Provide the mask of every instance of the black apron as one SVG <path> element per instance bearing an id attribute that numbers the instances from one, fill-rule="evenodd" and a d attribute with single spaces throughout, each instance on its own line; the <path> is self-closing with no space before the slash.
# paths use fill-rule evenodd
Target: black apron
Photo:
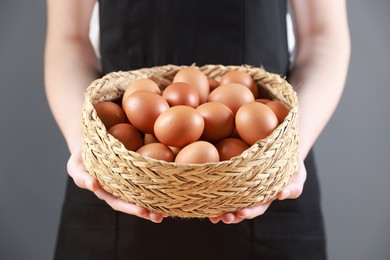
<path id="1" fill-rule="evenodd" d="M 222 259 L 263 259 L 267 260 L 278 259 L 316 260 L 326 259 L 326 251 L 324 230 L 320 204 L 319 188 L 313 155 L 311 151 L 305 162 L 308 174 L 303 193 L 297 200 L 274 201 L 265 214 L 252 220 L 247 220 L 237 224 L 228 225 L 221 223 L 213 224 L 207 219 L 184 219 L 168 218 L 159 224 L 117 212 L 95 197 L 93 193 L 77 188 L 70 178 L 68 182 L 55 255 L 57 259 L 91 259 L 95 260 L 136 259 L 181 259 L 185 260 Z M 200 66 L 205 64 L 244 65 L 264 66 L 265 70 L 288 76 L 289 56 L 287 45 L 286 18 L 287 2 L 280 0 L 100 0 L 100 17 L 102 70 L 103 74 L 113 71 L 134 69 L 168 64 L 187 65 L 195 63 Z"/>

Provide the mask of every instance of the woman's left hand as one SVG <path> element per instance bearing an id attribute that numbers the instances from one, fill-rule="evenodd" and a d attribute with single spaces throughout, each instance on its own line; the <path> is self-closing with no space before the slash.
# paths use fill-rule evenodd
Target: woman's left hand
<path id="1" fill-rule="evenodd" d="M 215 224 L 221 221 L 226 224 L 233 224 L 238 223 L 246 219 L 252 219 L 265 213 L 269 206 L 271 205 L 272 201 L 266 203 L 247 208 L 245 208 L 233 213 L 227 213 L 220 216 L 214 217 L 209 218 L 211 222 Z M 303 161 L 300 160 L 298 170 L 294 175 L 290 183 L 281 191 L 277 195 L 278 200 L 290 199 L 294 199 L 299 197 L 302 193 L 304 184 L 306 180 L 307 172 Z"/>

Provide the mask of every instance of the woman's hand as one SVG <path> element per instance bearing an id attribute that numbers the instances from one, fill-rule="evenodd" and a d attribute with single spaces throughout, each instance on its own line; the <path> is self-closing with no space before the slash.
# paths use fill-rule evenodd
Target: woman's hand
<path id="1" fill-rule="evenodd" d="M 220 216 L 215 217 L 211 217 L 209 218 L 211 222 L 215 224 L 221 221 L 226 224 L 235 224 L 240 222 L 243 220 L 247 219 L 251 219 L 263 214 L 268 208 L 271 204 L 271 201 L 264 204 L 261 204 L 253 207 L 245 208 L 233 213 L 226 213 Z"/>
<path id="2" fill-rule="evenodd" d="M 290 199 L 295 199 L 299 197 L 302 194 L 305 181 L 306 181 L 307 174 L 305 165 L 303 160 L 300 160 L 299 163 L 297 172 L 293 175 L 293 177 L 291 181 L 282 191 L 278 193 L 277 197 L 279 200 Z"/>
<path id="3" fill-rule="evenodd" d="M 246 219 L 252 219 L 265 213 L 269 206 L 271 205 L 272 201 L 266 203 L 258 205 L 253 207 L 245 208 L 233 213 L 227 213 L 220 216 L 214 217 L 209 218 L 211 222 L 215 224 L 221 221 L 227 224 L 233 224 L 238 223 Z M 277 194 L 277 199 L 281 200 L 288 199 L 294 199 L 299 197 L 302 193 L 304 184 L 306 180 L 306 175 L 307 175 L 305 166 L 303 161 L 300 160 L 298 170 L 294 175 L 291 181 L 282 191 Z"/>
<path id="4" fill-rule="evenodd" d="M 99 199 L 103 200 L 110 206 L 115 210 L 128 214 L 137 216 L 151 221 L 156 223 L 160 223 L 163 219 L 163 215 L 151 212 L 145 208 L 138 206 L 134 204 L 128 203 L 120 199 L 116 198 L 104 190 L 98 183 L 85 169 L 81 159 L 81 149 L 76 149 L 71 155 L 67 165 L 68 174 L 73 178 L 73 180 L 78 187 L 92 191 Z"/>

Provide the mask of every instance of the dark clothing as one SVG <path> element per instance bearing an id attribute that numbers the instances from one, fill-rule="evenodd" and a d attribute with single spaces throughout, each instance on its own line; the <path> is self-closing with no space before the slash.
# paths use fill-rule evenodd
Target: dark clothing
<path id="1" fill-rule="evenodd" d="M 70 178 L 68 182 L 55 259 L 92 259 L 96 260 L 133 259 L 183 259 L 187 260 L 220 259 L 260 259 L 271 260 L 276 259 L 319 260 L 326 259 L 325 237 L 320 205 L 320 193 L 313 155 L 311 152 L 305 162 L 308 174 L 303 193 L 297 200 L 274 201 L 265 214 L 252 220 L 245 220 L 238 224 L 227 225 L 222 223 L 213 224 L 207 219 L 184 219 L 168 218 L 157 224 L 132 216 L 116 212 L 88 191 L 77 188 Z M 244 65 L 264 66 L 266 70 L 284 75 L 288 75 L 289 61 L 286 32 L 286 1 L 276 0 L 185 0 L 100 0 L 101 51 L 103 74 L 113 71 L 134 69 L 168 64 L 187 65 L 195 63 L 200 66 L 205 64 Z"/>
<path id="2" fill-rule="evenodd" d="M 198 260 L 216 259 L 233 260 L 261 259 L 270 260 L 284 259 L 293 260 L 320 260 L 325 259 L 325 244 L 323 224 L 319 203 L 319 188 L 312 153 L 306 161 L 308 176 L 303 193 L 299 199 L 282 201 L 275 201 L 264 215 L 251 220 L 245 220 L 238 224 L 227 225 L 222 223 L 213 224 L 207 219 L 177 219 L 171 218 L 165 219 L 159 224 L 114 211 L 102 201 L 98 200 L 93 193 L 79 188 L 70 179 L 67 186 L 67 193 L 58 240 L 56 254 L 56 259 L 76 260 L 80 259 L 107 260 L 137 259 Z"/>
<path id="3" fill-rule="evenodd" d="M 138 0 L 124 1 L 100 0 L 101 48 L 103 73 L 120 70 L 126 70 L 170 64 L 181 65 L 190 65 L 195 62 L 198 66 L 206 64 L 238 65 L 247 64 L 256 66 L 263 65 L 267 71 L 287 75 L 289 55 L 287 45 L 286 19 L 287 5 L 286 1 L 276 0 L 272 1 L 260 0 L 159 0 L 146 1 Z"/>

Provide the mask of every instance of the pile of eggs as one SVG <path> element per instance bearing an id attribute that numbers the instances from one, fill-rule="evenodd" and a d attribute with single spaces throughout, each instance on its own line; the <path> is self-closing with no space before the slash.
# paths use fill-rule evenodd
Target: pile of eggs
<path id="1" fill-rule="evenodd" d="M 240 154 L 256 142 L 270 135 L 277 126 L 282 122 L 289 112 L 288 107 L 276 100 L 270 100 L 260 96 L 256 84 L 250 75 L 242 71 L 235 70 L 227 72 L 217 81 L 208 77 L 195 66 L 181 68 L 174 77 L 172 83 L 162 90 L 154 80 L 148 78 L 135 80 L 128 85 L 120 101 L 104 101 L 94 105 L 97 114 L 110 134 L 121 142 L 127 149 L 138 153 L 144 156 L 165 161 L 186 164 L 201 164 L 228 160 Z"/>

